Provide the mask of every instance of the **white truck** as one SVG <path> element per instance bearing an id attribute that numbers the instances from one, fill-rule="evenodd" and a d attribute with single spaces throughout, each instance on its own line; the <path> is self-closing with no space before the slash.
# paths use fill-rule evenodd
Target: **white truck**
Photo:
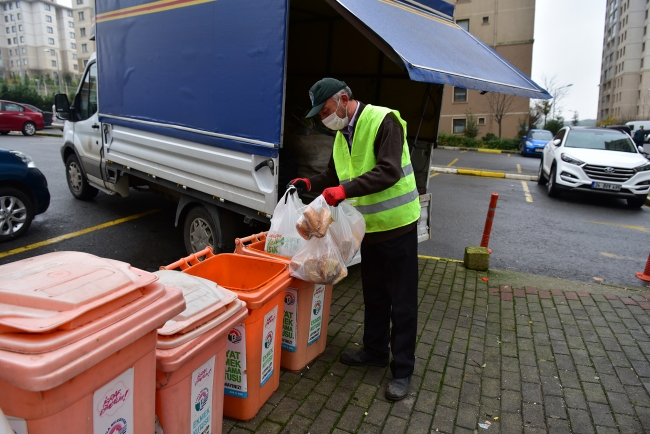
<path id="1" fill-rule="evenodd" d="M 65 95 L 56 95 L 56 114 L 64 122 L 64 142 L 61 152 L 71 193 L 80 200 L 91 200 L 99 192 L 128 198 L 131 188 L 146 188 L 167 194 L 178 201 L 175 225 L 183 224 L 186 249 L 191 254 L 209 245 L 218 252 L 234 250 L 234 238 L 252 233 L 256 224 L 267 225 L 286 183 L 292 178 L 312 175 L 325 166 L 316 156 L 328 155 L 334 138 L 322 125 L 307 125 L 300 121 L 310 106 L 308 91 L 312 84 L 326 75 L 346 81 L 360 101 L 398 109 L 407 123 L 412 162 L 421 199 L 420 242 L 430 238 L 429 220 L 431 201 L 427 192 L 432 148 L 437 137 L 444 84 L 487 92 L 507 93 L 532 98 L 549 98 L 545 91 L 453 21 L 454 6 L 440 0 L 238 0 L 156 1 L 128 0 L 117 2 L 96 0 L 96 55 L 91 56 L 74 100 L 70 103 Z"/>

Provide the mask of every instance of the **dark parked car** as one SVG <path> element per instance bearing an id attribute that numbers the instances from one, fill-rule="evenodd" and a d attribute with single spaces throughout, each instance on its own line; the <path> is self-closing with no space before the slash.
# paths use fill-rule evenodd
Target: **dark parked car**
<path id="1" fill-rule="evenodd" d="M 51 127 L 52 122 L 53 118 L 53 113 L 51 112 L 45 111 L 37 107 L 30 104 L 22 103 L 20 103 L 24 106 L 34 111 L 40 112 L 42 114 L 45 128 L 50 127 Z"/>
<path id="2" fill-rule="evenodd" d="M 34 135 L 39 130 L 44 129 L 44 122 L 42 113 L 33 110 L 22 104 L 9 101 L 0 100 L 0 134 L 5 135 L 12 131 L 21 131 L 23 135 L 30 136 Z"/>
<path id="3" fill-rule="evenodd" d="M 50 196 L 46 178 L 36 166 L 31 157 L 21 152 L 0 149 L 0 243 L 17 238 L 27 231 L 35 215 L 45 212 L 49 206 Z"/>

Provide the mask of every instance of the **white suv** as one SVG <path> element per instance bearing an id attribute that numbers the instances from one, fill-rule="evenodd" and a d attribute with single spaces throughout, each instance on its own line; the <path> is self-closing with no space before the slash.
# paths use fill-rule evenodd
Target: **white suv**
<path id="1" fill-rule="evenodd" d="M 616 130 L 600 128 L 582 128 L 569 126 L 560 130 L 552 141 L 548 142 L 544 148 L 538 174 L 538 183 L 542 185 L 547 184 L 547 194 L 554 198 L 563 190 L 583 191 L 614 195 L 627 199 L 628 205 L 637 208 L 643 206 L 650 190 L 650 161 L 642 155 L 628 135 Z"/>

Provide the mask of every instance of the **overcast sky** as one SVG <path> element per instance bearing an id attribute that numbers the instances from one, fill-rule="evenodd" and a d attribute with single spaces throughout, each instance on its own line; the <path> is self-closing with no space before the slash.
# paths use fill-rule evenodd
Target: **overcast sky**
<path id="1" fill-rule="evenodd" d="M 573 118 L 573 110 L 578 111 L 580 119 L 596 119 L 600 74 L 606 2 L 605 0 L 537 0 L 536 4 L 532 72 L 532 77 L 538 84 L 543 85 L 543 77 L 554 78 L 558 86 L 572 84 L 560 103 L 563 109 L 563 115 L 567 120 Z"/>

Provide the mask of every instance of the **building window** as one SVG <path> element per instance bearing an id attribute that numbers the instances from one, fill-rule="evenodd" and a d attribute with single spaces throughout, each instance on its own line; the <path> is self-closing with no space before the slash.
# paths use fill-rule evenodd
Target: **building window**
<path id="1" fill-rule="evenodd" d="M 75 43 L 71 43 L 71 49 L 76 49 L 76 44 Z"/>
<path id="2" fill-rule="evenodd" d="M 23 65 L 27 65 L 27 59 L 23 59 Z"/>
<path id="3" fill-rule="evenodd" d="M 13 39 L 13 43 L 16 44 L 18 43 L 17 39 L 15 36 Z"/>
<path id="4" fill-rule="evenodd" d="M 485 25 L 489 24 L 489 18 L 490 17 L 486 16 L 482 18 L 482 24 Z"/>
<path id="5" fill-rule="evenodd" d="M 70 10 L 67 11 L 67 16 L 69 17 L 73 17 L 73 12 Z"/>
<path id="6" fill-rule="evenodd" d="M 87 66 L 88 60 L 83 60 L 83 67 L 85 68 Z"/>
<path id="7" fill-rule="evenodd" d="M 82 44 L 81 47 L 83 53 L 87 53 L 88 51 L 87 44 Z"/>
<path id="8" fill-rule="evenodd" d="M 54 67 L 58 66 L 57 65 L 56 60 L 51 60 L 51 65 Z"/>
<path id="9" fill-rule="evenodd" d="M 83 0 L 77 0 L 77 5 L 82 5 L 83 4 Z"/>
<path id="10" fill-rule="evenodd" d="M 11 30 L 12 28 L 12 32 L 16 32 L 16 26 L 12 26 Z"/>
<path id="11" fill-rule="evenodd" d="M 19 8 L 20 6 L 20 2 L 18 1 L 16 1 L 16 8 Z"/>
<path id="12" fill-rule="evenodd" d="M 70 28 L 74 28 L 74 24 L 71 20 L 70 22 L 69 20 L 68 25 Z"/>
<path id="13" fill-rule="evenodd" d="M 49 50 L 51 56 L 55 56 L 56 53 L 55 52 L 52 48 L 51 50 Z"/>
<path id="14" fill-rule="evenodd" d="M 85 28 L 81 28 L 79 29 L 80 37 L 85 37 L 86 35 L 86 30 Z"/>
<path id="15" fill-rule="evenodd" d="M 457 24 L 466 31 L 469 32 L 469 19 L 466 19 L 462 20 L 457 20 Z"/>
<path id="16" fill-rule="evenodd" d="M 78 70 L 78 65 L 76 64 L 73 65 L 74 70 Z"/>
<path id="17" fill-rule="evenodd" d="M 81 11 L 77 13 L 79 14 L 78 15 L 79 21 L 84 21 L 84 13 L 85 12 Z"/>
<path id="18" fill-rule="evenodd" d="M 8 17 L 10 17 L 10 21 L 13 21 L 11 22 L 15 21 L 14 15 L 12 14 Z"/>
<path id="19" fill-rule="evenodd" d="M 22 19 L 22 17 L 21 13 L 18 13 L 17 15 L 17 19 L 20 20 Z"/>
<path id="20" fill-rule="evenodd" d="M 75 39 L 75 34 L 74 32 L 70 32 L 69 35 L 70 39 Z"/>
<path id="21" fill-rule="evenodd" d="M 48 42 L 50 45 L 54 45 L 54 43 L 55 43 L 53 38 L 48 38 Z"/>
<path id="22" fill-rule="evenodd" d="M 464 119 L 453 119 L 453 133 L 456 134 L 461 134 L 464 132 L 466 125 L 466 119 L 462 118 Z"/>
<path id="23" fill-rule="evenodd" d="M 642 45 L 642 52 L 645 51 L 645 42 L 643 42 Z"/>
<path id="24" fill-rule="evenodd" d="M 51 10 L 51 6 L 48 4 L 44 4 L 44 9 L 45 11 L 49 11 Z"/>
<path id="25" fill-rule="evenodd" d="M 53 34 L 53 28 L 48 26 L 46 29 L 47 31 L 47 33 L 52 34 Z"/>
<path id="26" fill-rule="evenodd" d="M 479 125 L 485 125 L 486 123 L 486 118 L 484 117 L 479 117 L 477 123 Z"/>
<path id="27" fill-rule="evenodd" d="M 14 62 L 12 59 L 11 64 L 12 68 L 14 66 Z"/>
<path id="28" fill-rule="evenodd" d="M 46 22 L 52 22 L 52 17 L 48 15 L 46 15 L 45 18 Z"/>
<path id="29" fill-rule="evenodd" d="M 74 60 L 78 59 L 77 58 L 77 54 L 72 54 L 73 61 Z"/>
<path id="30" fill-rule="evenodd" d="M 8 45 L 11 45 L 12 42 L 10 37 L 9 39 L 8 37 L 7 42 L 8 40 Z"/>
<path id="31" fill-rule="evenodd" d="M 18 27 L 19 31 L 23 31 L 23 25 L 19 25 Z"/>
<path id="32" fill-rule="evenodd" d="M 23 48 L 21 48 L 23 54 L 26 54 L 26 50 L 23 46 Z"/>
<path id="33" fill-rule="evenodd" d="M 5 18 L 5 22 L 9 22 L 9 17 L 7 16 L 3 17 Z"/>
<path id="34" fill-rule="evenodd" d="M 467 90 L 462 88 L 454 87 L 453 96 L 453 102 L 457 103 L 458 102 L 467 102 Z"/>
<path id="35" fill-rule="evenodd" d="M 25 42 L 25 40 L 24 36 L 20 36 L 20 42 L 23 43 Z"/>
<path id="36" fill-rule="evenodd" d="M 7 8 L 7 4 L 4 4 L 3 7 L 3 8 L 6 12 Z"/>

